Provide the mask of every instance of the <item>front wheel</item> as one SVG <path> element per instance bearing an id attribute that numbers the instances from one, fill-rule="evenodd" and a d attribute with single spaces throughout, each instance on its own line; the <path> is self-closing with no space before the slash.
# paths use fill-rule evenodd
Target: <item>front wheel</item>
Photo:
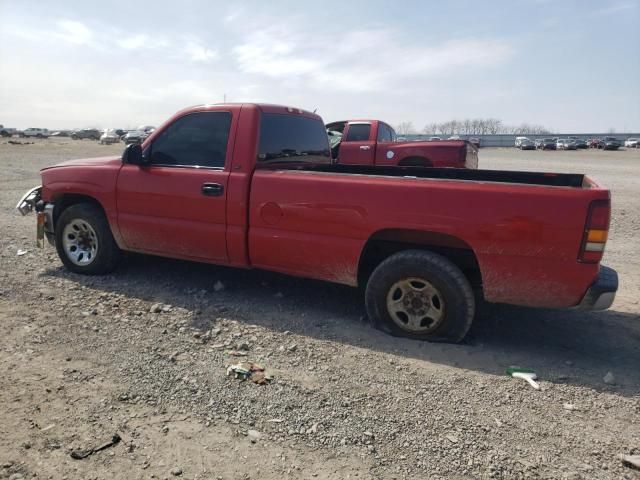
<path id="1" fill-rule="evenodd" d="M 58 255 L 65 266 L 73 272 L 92 275 L 110 273 L 117 265 L 121 252 L 114 240 L 107 220 L 103 212 L 98 206 L 86 203 L 71 206 L 62 212 L 56 224 L 55 235 L 55 242 Z"/>
<path id="2" fill-rule="evenodd" d="M 446 258 L 432 252 L 420 250 L 406 250 L 390 256 L 377 267 L 369 278 L 365 293 L 366 309 L 369 317 L 377 327 L 393 335 L 429 341 L 448 342 L 458 342 L 462 340 L 470 328 L 475 311 L 475 299 L 470 284 L 460 269 Z"/>

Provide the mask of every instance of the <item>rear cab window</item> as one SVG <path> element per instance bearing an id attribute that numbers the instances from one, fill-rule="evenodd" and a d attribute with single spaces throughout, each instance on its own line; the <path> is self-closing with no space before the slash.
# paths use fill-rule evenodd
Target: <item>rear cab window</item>
<path id="1" fill-rule="evenodd" d="M 349 123 L 348 128 L 347 137 L 343 141 L 349 142 L 362 141 L 368 141 L 370 137 L 371 124 L 365 123 Z"/>
<path id="2" fill-rule="evenodd" d="M 301 115 L 274 113 L 262 113 L 261 117 L 259 146 L 258 151 L 258 165 L 292 163 L 317 164 L 332 164 L 328 137 L 325 127 L 321 120 Z"/>
<path id="3" fill-rule="evenodd" d="M 394 134 L 393 130 L 389 126 L 384 123 L 380 122 L 378 126 L 378 130 L 377 141 L 380 142 L 391 142 L 395 141 L 394 138 Z"/>

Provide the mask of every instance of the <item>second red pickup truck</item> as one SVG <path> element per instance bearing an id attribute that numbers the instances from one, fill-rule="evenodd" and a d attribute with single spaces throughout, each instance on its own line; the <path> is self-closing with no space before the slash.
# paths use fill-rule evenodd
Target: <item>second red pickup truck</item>
<path id="1" fill-rule="evenodd" d="M 576 307 L 602 309 L 611 306 L 618 285 L 615 271 L 600 265 L 609 228 L 610 206 L 609 191 L 584 175 L 436 168 L 337 165 L 332 161 L 326 130 L 320 117 L 306 111 L 282 106 L 250 104 L 225 104 L 196 106 L 179 112 L 140 145 L 129 145 L 122 156 L 70 161 L 42 170 L 42 186 L 30 190 L 17 205 L 22 214 L 36 208 L 40 234 L 54 244 L 65 267 L 82 274 L 102 274 L 116 268 L 123 250 L 244 268 L 259 268 L 364 288 L 367 313 L 374 323 L 393 334 L 434 341 L 459 341 L 466 335 L 474 316 L 476 294 L 488 301 L 540 307 Z"/>
<path id="2" fill-rule="evenodd" d="M 478 147 L 466 140 L 410 141 L 398 141 L 395 130 L 386 123 L 379 120 L 348 120 L 329 123 L 326 126 L 332 150 L 332 154 L 339 164 L 350 165 L 408 166 L 462 168 L 473 169 L 478 169 Z"/>

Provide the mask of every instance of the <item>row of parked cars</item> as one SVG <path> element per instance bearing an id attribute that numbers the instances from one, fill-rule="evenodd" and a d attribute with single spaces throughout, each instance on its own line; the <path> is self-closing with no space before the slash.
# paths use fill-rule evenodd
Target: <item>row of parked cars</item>
<path id="1" fill-rule="evenodd" d="M 467 139 L 469 142 L 478 148 L 480 148 L 481 144 L 481 139 L 478 137 L 471 137 Z M 443 140 L 443 137 L 433 136 L 429 138 L 429 141 L 434 141 L 438 142 Z M 449 137 L 445 140 L 462 140 L 462 138 L 458 135 L 454 135 Z"/>
<path id="2" fill-rule="evenodd" d="M 566 138 L 540 138 L 533 140 L 526 137 L 516 137 L 515 143 L 515 147 L 524 150 L 572 150 L 592 148 L 607 150 L 616 150 L 624 145 L 627 148 L 640 148 L 640 139 L 636 138 L 629 138 L 623 142 L 615 137 L 593 138 L 587 140 L 573 136 Z"/>
<path id="3" fill-rule="evenodd" d="M 6 128 L 0 125 L 0 135 L 4 137 L 11 137 L 15 135 L 24 138 L 68 137 L 77 140 L 81 140 L 86 139 L 98 141 L 102 144 L 111 144 L 120 142 L 124 142 L 125 144 L 140 143 L 156 129 L 152 126 L 141 126 L 134 130 L 115 129 L 111 128 L 102 130 L 90 128 L 73 130 L 65 130 L 51 131 L 45 128 L 29 128 L 20 131 L 13 128 Z"/>

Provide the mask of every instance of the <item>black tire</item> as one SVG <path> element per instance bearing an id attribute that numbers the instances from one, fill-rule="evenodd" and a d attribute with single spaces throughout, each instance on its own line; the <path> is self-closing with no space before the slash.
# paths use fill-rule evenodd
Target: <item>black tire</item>
<path id="1" fill-rule="evenodd" d="M 374 326 L 393 335 L 434 342 L 458 342 L 462 340 L 470 328 L 475 312 L 475 301 L 474 294 L 468 281 L 460 269 L 446 258 L 433 252 L 421 250 L 407 250 L 392 255 L 379 264 L 369 278 L 365 293 L 365 301 L 367 313 Z M 396 302 L 409 303 L 408 309 L 415 308 L 423 309 L 425 305 L 416 307 L 411 301 L 410 296 L 413 292 L 404 293 L 397 285 L 408 282 L 411 284 L 417 280 L 435 287 L 436 296 L 429 296 L 430 307 L 426 307 L 428 313 L 434 308 L 434 313 L 441 317 L 423 326 L 426 317 L 419 320 L 422 331 L 400 326 L 403 322 L 401 316 L 404 312 L 396 313 L 395 321 L 389 310 L 388 302 Z M 399 299 L 393 299 L 399 289 L 402 293 Z M 419 309 L 417 318 L 424 314 Z M 433 302 L 437 297 L 439 302 Z"/>
<path id="2" fill-rule="evenodd" d="M 89 203 L 82 203 L 71 206 L 63 211 L 58 218 L 55 229 L 55 242 L 58 255 L 67 269 L 77 273 L 89 275 L 97 275 L 109 273 L 116 267 L 121 256 L 121 252 L 114 239 L 107 220 L 101 208 Z M 89 225 L 95 234 L 96 245 L 96 251 L 89 263 L 81 265 L 74 262 L 67 253 L 63 240 L 64 227 L 76 221 L 84 222 Z"/>

